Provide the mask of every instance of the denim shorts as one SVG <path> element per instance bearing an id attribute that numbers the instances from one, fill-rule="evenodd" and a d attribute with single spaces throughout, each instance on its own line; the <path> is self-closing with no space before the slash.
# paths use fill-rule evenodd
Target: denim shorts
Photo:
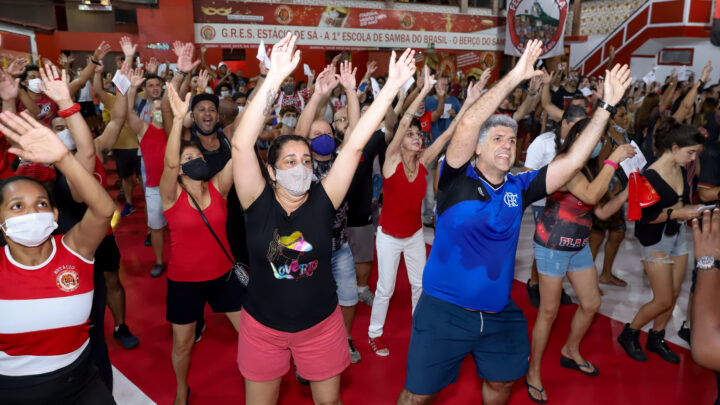
<path id="1" fill-rule="evenodd" d="M 562 278 L 569 272 L 591 269 L 594 265 L 594 261 L 588 243 L 580 251 L 565 251 L 549 249 L 533 242 L 535 253 L 535 259 L 537 264 L 538 272 L 543 275 Z"/>
<path id="2" fill-rule="evenodd" d="M 681 256 L 689 253 L 687 245 L 686 228 L 685 224 L 681 224 L 678 233 L 672 236 L 668 236 L 663 234 L 661 239 L 658 243 L 648 246 L 643 246 L 643 260 L 661 263 L 666 263 L 670 264 L 674 263 L 671 258 L 674 256 Z M 654 258 L 651 253 L 656 251 L 666 253 L 666 257 L 662 258 Z"/>
<path id="3" fill-rule="evenodd" d="M 526 318 L 523 313 L 510 298 L 502 312 L 494 313 L 467 310 L 423 292 L 414 312 L 406 370 L 405 388 L 412 393 L 420 395 L 433 395 L 457 380 L 461 364 L 467 355 L 471 354 L 475 363 L 477 375 L 484 380 L 496 382 L 514 381 L 527 373 L 530 350 Z"/>
<path id="4" fill-rule="evenodd" d="M 331 264 L 333 276 L 336 282 L 338 299 L 340 306 L 354 306 L 358 301 L 358 296 L 355 263 L 350 247 L 348 243 L 344 243 L 341 247 L 332 254 Z"/>

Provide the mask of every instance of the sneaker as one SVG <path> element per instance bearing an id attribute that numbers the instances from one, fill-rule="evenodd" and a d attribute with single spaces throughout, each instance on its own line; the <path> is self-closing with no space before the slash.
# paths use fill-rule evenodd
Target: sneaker
<path id="1" fill-rule="evenodd" d="M 120 342 L 124 349 L 131 349 L 135 347 L 139 344 L 138 338 L 132 334 L 126 324 L 121 324 L 114 329 L 113 335 L 114 339 Z"/>
<path id="2" fill-rule="evenodd" d="M 540 301 L 539 284 L 535 284 L 534 286 L 531 286 L 530 282 L 531 280 L 529 279 L 526 285 L 526 288 L 530 304 L 535 308 L 539 308 Z"/>
<path id="3" fill-rule="evenodd" d="M 195 329 L 195 338 L 194 343 L 198 343 L 202 338 L 202 334 L 205 330 L 206 329 L 206 325 L 204 321 L 204 318 L 202 318 L 197 321 Z"/>
<path id="4" fill-rule="evenodd" d="M 665 330 L 657 331 L 651 329 L 648 334 L 648 337 L 645 348 L 649 351 L 657 353 L 664 360 L 670 363 L 676 364 L 680 362 L 679 356 L 671 350 L 665 342 L 664 338 L 665 334 Z"/>
<path id="5" fill-rule="evenodd" d="M 165 268 L 164 264 L 155 264 L 150 273 L 151 277 L 156 278 L 161 276 Z"/>
<path id="6" fill-rule="evenodd" d="M 144 246 L 149 247 L 153 246 L 152 245 L 151 238 L 151 233 L 148 233 L 146 238 L 144 242 Z"/>
<path id="7" fill-rule="evenodd" d="M 383 342 L 381 337 L 377 337 L 375 338 L 369 338 L 369 343 L 371 348 L 376 355 L 383 357 L 389 356 L 389 350 L 385 343 Z"/>
<path id="8" fill-rule="evenodd" d="M 648 360 L 639 342 L 639 336 L 640 330 L 630 328 L 629 323 L 626 323 L 625 327 L 622 332 L 618 337 L 617 340 L 628 355 L 628 356 L 637 361 L 644 362 Z"/>
<path id="9" fill-rule="evenodd" d="M 682 325 L 678 332 L 678 336 L 684 340 L 689 344 L 690 344 L 691 329 L 686 326 L 686 321 L 683 321 Z"/>
<path id="10" fill-rule="evenodd" d="M 570 305 L 573 303 L 571 297 L 565 292 L 564 287 L 561 291 L 561 305 Z"/>
<path id="11" fill-rule="evenodd" d="M 366 290 L 358 293 L 358 299 L 361 303 L 362 302 L 368 306 L 372 307 L 374 299 L 374 294 L 368 289 Z"/>
<path id="12" fill-rule="evenodd" d="M 349 350 L 351 357 L 351 363 L 354 364 L 359 363 L 361 359 L 361 355 L 355 346 L 353 341 L 352 338 L 348 337 Z"/>
<path id="13" fill-rule="evenodd" d="M 123 207 L 121 214 L 122 217 L 126 217 L 136 212 L 135 207 L 126 202 Z"/>

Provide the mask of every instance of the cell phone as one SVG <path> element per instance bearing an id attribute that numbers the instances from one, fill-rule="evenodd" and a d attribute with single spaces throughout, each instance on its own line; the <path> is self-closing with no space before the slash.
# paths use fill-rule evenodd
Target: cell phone
<path id="1" fill-rule="evenodd" d="M 718 208 L 718 204 L 711 204 L 713 205 L 708 205 L 702 206 L 697 208 L 697 211 L 703 211 L 712 210 L 716 208 Z"/>
<path id="2" fill-rule="evenodd" d="M 359 87 L 358 90 L 361 92 L 365 91 L 365 90 L 367 86 L 367 82 L 363 82 Z"/>

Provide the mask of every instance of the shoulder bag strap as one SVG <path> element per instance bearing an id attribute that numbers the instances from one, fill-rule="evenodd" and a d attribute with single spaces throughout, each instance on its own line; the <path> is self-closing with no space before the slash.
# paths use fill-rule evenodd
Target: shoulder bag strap
<path id="1" fill-rule="evenodd" d="M 199 205 L 192 195 L 186 190 L 185 190 L 187 194 L 190 198 L 200 215 L 208 229 L 214 238 L 220 246 L 226 256 L 233 265 L 235 262 L 226 250 L 216 234 L 213 230 L 203 212 Z"/>

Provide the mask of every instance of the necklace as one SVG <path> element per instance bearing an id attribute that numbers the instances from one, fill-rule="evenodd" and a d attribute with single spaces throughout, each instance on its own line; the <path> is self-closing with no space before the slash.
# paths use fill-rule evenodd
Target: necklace
<path id="1" fill-rule="evenodd" d="M 408 173 L 410 177 L 414 176 L 415 172 L 416 168 L 417 170 L 417 164 L 416 167 L 413 169 L 412 170 L 405 160 L 401 155 L 401 159 L 403 163 L 404 168 Z"/>

